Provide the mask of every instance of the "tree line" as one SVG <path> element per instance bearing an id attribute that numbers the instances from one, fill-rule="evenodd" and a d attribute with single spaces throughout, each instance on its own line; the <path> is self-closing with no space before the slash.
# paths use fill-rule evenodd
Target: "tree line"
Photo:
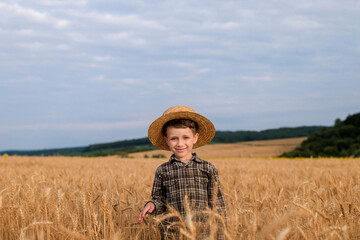
<path id="1" fill-rule="evenodd" d="M 0 152 L 0 154 L 16 155 L 39 156 L 37 155 L 50 156 L 56 155 L 69 156 L 87 156 L 89 157 L 98 156 L 117 155 L 126 157 L 130 153 L 147 151 L 157 149 L 151 143 L 147 137 L 136 139 L 119 141 L 107 143 L 95 144 L 83 147 L 67 148 L 49 149 L 25 151 L 6 151 Z M 326 128 L 323 126 L 303 126 L 301 127 L 288 127 L 258 131 L 216 131 L 214 138 L 210 144 L 231 143 L 245 141 L 263 140 L 287 138 L 304 137 Z"/>
<path id="2" fill-rule="evenodd" d="M 339 119 L 335 120 L 334 126 L 327 128 L 323 129 L 308 136 L 307 140 L 303 141 L 299 147 L 294 150 L 290 152 L 285 153 L 280 156 L 284 157 L 288 157 L 292 158 L 297 157 L 360 157 L 360 113 L 350 115 L 343 121 Z"/>

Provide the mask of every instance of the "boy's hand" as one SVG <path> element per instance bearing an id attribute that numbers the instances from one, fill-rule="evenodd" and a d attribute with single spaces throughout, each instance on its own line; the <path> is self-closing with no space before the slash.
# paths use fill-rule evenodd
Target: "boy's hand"
<path id="1" fill-rule="evenodd" d="M 140 214 L 138 219 L 138 223 L 142 223 L 143 221 L 143 219 L 147 213 L 152 213 L 154 211 L 155 207 L 155 206 L 152 202 L 148 202 Z"/>

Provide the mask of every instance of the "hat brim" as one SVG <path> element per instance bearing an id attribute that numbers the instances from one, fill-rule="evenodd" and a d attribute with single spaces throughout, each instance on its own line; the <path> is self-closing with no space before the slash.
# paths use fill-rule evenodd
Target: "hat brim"
<path id="1" fill-rule="evenodd" d="M 212 122 L 205 117 L 201 115 L 194 112 L 181 111 L 177 112 L 174 112 L 163 115 L 157 119 L 149 126 L 148 133 L 148 137 L 152 144 L 160 149 L 166 150 L 170 150 L 166 142 L 162 133 L 162 129 L 165 123 L 171 120 L 176 119 L 189 119 L 195 121 L 199 127 L 198 131 L 199 137 L 197 142 L 193 145 L 193 149 L 200 147 L 207 144 L 214 138 L 215 134 L 215 128 Z"/>

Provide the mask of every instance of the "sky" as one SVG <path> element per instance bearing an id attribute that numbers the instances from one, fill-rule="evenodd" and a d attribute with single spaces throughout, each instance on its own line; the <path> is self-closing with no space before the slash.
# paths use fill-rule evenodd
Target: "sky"
<path id="1" fill-rule="evenodd" d="M 336 118 L 345 119 L 348 115 L 360 112 L 360 0 L 311 0 L 295 1 L 281 0 L 243 1 L 239 0 L 199 1 L 104 0 L 100 1 L 80 0 L 2 0 L 0 7 L 0 150 L 20 149 L 24 150 L 84 146 L 91 144 L 146 137 L 148 126 L 168 108 L 177 105 L 186 105 L 210 119 L 218 130 L 261 130 L 273 128 L 318 125 L 332 126 Z"/>

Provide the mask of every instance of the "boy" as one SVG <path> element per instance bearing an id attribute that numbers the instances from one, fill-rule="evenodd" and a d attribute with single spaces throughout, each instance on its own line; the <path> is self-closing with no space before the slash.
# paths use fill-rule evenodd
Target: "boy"
<path id="1" fill-rule="evenodd" d="M 149 213 L 157 215 L 164 213 L 168 213 L 167 205 L 178 211 L 184 218 L 186 214 L 185 205 L 185 197 L 195 217 L 191 221 L 203 223 L 203 228 L 206 221 L 206 216 L 200 212 L 208 208 L 214 208 L 213 203 L 216 201 L 216 205 L 218 212 L 226 215 L 226 209 L 223 194 L 220 185 L 217 170 L 212 164 L 199 158 L 196 153 L 192 153 L 192 149 L 202 146 L 210 142 L 213 138 L 215 134 L 215 128 L 211 121 L 201 115 L 196 113 L 193 109 L 183 106 L 175 106 L 165 111 L 163 115 L 154 121 L 150 126 L 148 132 L 148 136 L 153 145 L 161 149 L 173 151 L 169 161 L 159 166 L 156 170 L 152 192 L 152 200 L 148 201 L 139 216 L 138 222 L 141 223 L 145 215 Z M 160 224 L 161 239 L 179 239 L 180 235 L 178 227 L 172 223 L 180 220 L 176 217 L 170 217 Z M 201 239 L 205 238 L 210 230 L 201 229 Z M 224 238 L 220 224 L 217 236 L 219 240 Z M 216 200 L 212 200 L 216 192 L 217 194 Z"/>

